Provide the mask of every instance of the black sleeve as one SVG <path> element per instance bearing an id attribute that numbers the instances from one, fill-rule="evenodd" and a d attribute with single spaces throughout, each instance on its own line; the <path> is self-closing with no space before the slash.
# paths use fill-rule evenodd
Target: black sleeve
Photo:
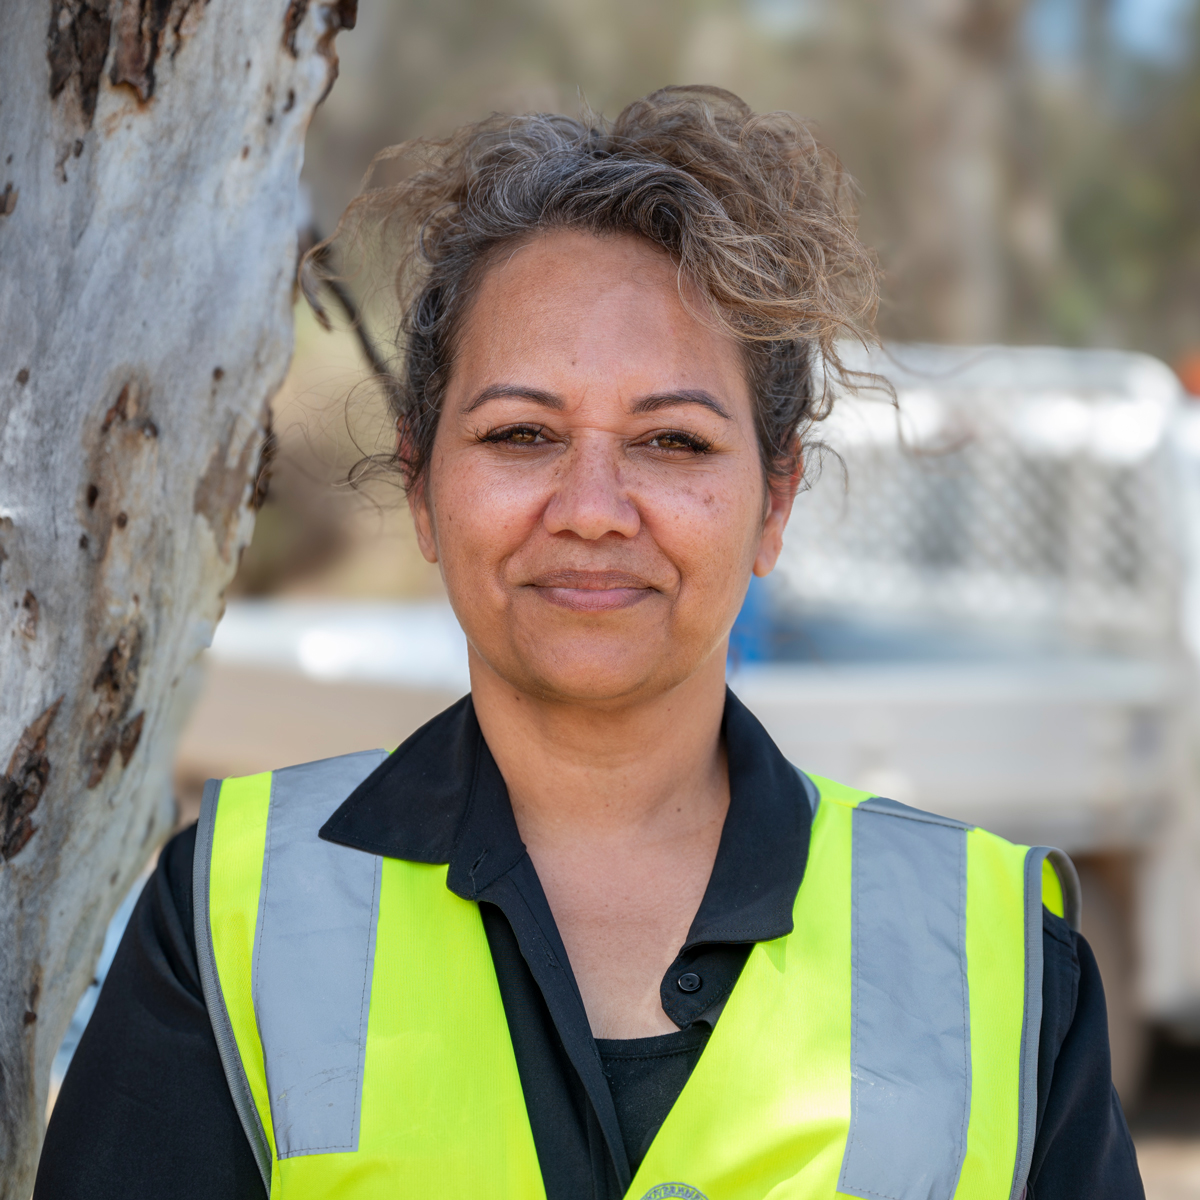
<path id="1" fill-rule="evenodd" d="M 242 1200 L 265 1200 L 266 1191 L 228 1090 L 198 977 L 192 919 L 192 869 L 195 841 L 194 825 L 168 842 L 139 899 L 65 1079 L 48 1127 L 33 1200 Z"/>
<path id="2" fill-rule="evenodd" d="M 1105 1001 L 1100 974 L 1088 943 L 1060 918 L 1044 911 L 1043 1009 L 1039 1050 L 1037 1133 L 1027 1193 L 1028 1200 L 1145 1200 L 1132 1140 L 1112 1082 Z"/>

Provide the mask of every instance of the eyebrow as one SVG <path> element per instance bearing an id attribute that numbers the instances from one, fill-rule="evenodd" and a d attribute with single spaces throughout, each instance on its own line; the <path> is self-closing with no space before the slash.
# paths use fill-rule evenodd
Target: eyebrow
<path id="1" fill-rule="evenodd" d="M 464 410 L 465 414 L 473 412 L 491 400 L 502 398 L 522 398 L 554 410 L 561 410 L 565 405 L 561 397 L 543 390 L 512 384 L 496 384 L 483 389 Z"/>
<path id="2" fill-rule="evenodd" d="M 683 390 L 656 394 L 645 397 L 634 403 L 631 409 L 632 414 L 652 413 L 667 407 L 690 404 L 706 408 L 727 420 L 732 419 L 726 408 L 707 391 L 696 389 Z"/>
<path id="3" fill-rule="evenodd" d="M 638 415 L 655 412 L 665 408 L 688 404 L 701 406 L 728 420 L 732 419 L 726 408 L 708 392 L 698 389 L 685 389 L 677 391 L 652 394 L 636 401 L 631 407 L 631 414 Z M 561 396 L 543 390 L 515 384 L 496 384 L 483 389 L 471 402 L 464 411 L 469 414 L 492 400 L 502 398 L 518 398 L 527 400 L 553 410 L 562 410 L 566 405 Z"/>

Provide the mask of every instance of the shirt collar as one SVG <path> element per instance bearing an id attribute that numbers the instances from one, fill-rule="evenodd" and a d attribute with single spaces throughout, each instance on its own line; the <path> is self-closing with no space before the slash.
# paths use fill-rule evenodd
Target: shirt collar
<path id="1" fill-rule="evenodd" d="M 447 887 L 464 898 L 473 899 L 526 857 L 503 779 L 483 737 L 469 694 L 417 731 L 356 788 L 320 830 L 321 838 L 378 855 L 425 863 L 448 864 Z M 727 750 L 731 799 L 712 873 L 684 948 L 707 943 L 739 943 L 769 940 L 791 932 L 794 903 L 807 860 L 812 814 L 805 779 L 783 756 L 759 722 L 731 691 L 727 691 L 723 727 Z"/>

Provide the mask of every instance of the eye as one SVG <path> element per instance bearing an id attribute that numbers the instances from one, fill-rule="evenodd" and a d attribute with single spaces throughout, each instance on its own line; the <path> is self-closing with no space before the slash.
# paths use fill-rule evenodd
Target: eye
<path id="1" fill-rule="evenodd" d="M 696 435 L 676 430 L 667 430 L 655 434 L 645 444 L 652 448 L 675 453 L 684 452 L 695 454 L 703 454 L 710 451 L 712 447 L 710 442 Z"/>
<path id="2" fill-rule="evenodd" d="M 543 427 L 528 425 L 515 425 L 488 431 L 479 435 L 479 440 L 490 444 L 520 446 L 543 444 L 547 441 Z"/>

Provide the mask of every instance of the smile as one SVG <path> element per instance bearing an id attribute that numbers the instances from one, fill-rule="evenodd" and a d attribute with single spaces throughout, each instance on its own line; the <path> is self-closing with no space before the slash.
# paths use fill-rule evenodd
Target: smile
<path id="1" fill-rule="evenodd" d="M 613 611 L 633 606 L 655 594 L 656 590 L 642 578 L 625 572 L 564 570 L 546 573 L 529 582 L 541 598 L 558 607 L 579 612 L 602 612 Z"/>

